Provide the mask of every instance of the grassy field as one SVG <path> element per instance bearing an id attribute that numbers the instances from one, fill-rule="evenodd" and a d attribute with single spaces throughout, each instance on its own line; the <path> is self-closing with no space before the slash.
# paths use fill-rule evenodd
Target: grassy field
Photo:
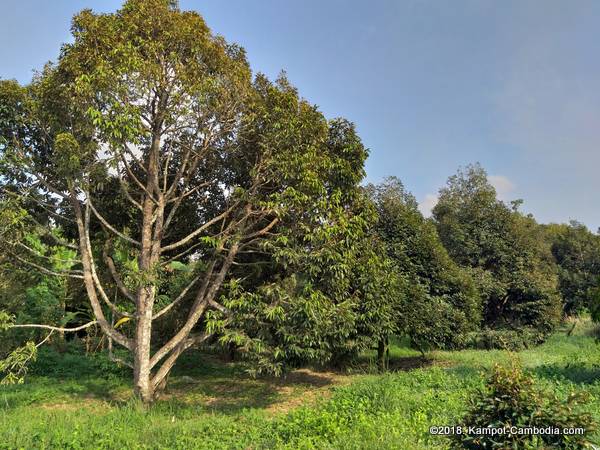
<path id="1" fill-rule="evenodd" d="M 441 449 L 449 447 L 446 438 L 429 435 L 429 425 L 459 425 L 470 392 L 483 383 L 485 372 L 495 363 L 511 358 L 509 352 L 472 350 L 453 352 L 433 352 L 427 362 L 423 362 L 415 351 L 396 345 L 391 352 L 393 372 L 383 375 L 369 373 L 369 355 L 349 373 L 303 369 L 293 372 L 285 380 L 255 379 L 246 376 L 241 364 L 222 362 L 210 355 L 192 355 L 184 360 L 172 377 L 165 397 L 147 412 L 131 399 L 127 375 L 99 355 L 90 358 L 73 351 L 60 354 L 48 350 L 41 354 L 32 374 L 24 385 L 0 387 L 0 448 L 121 449 L 127 448 L 178 449 L 264 448 L 345 449 Z M 566 396 L 573 391 L 585 390 L 592 394 L 588 409 L 600 420 L 600 345 L 595 343 L 591 324 L 583 321 L 569 337 L 562 329 L 542 345 L 516 354 L 528 371 L 534 374 L 538 383 Z M 591 438 L 600 442 L 600 434 Z"/>

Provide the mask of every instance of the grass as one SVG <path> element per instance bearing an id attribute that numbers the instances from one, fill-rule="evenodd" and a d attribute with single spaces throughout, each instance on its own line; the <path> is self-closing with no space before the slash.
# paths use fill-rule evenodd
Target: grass
<path id="1" fill-rule="evenodd" d="M 459 425 L 470 392 L 483 383 L 485 373 L 494 363 L 505 361 L 512 356 L 506 351 L 467 350 L 455 352 L 433 351 L 428 361 L 421 360 L 416 352 L 398 343 L 391 351 L 393 373 L 381 375 L 367 373 L 374 355 L 364 355 L 362 363 L 350 374 L 304 369 L 293 373 L 284 380 L 254 379 L 247 376 L 240 364 L 223 363 L 213 356 L 194 354 L 183 360 L 171 378 L 166 396 L 147 412 L 131 398 L 127 373 L 108 362 L 100 355 L 86 358 L 77 352 L 58 353 L 45 350 L 25 385 L 0 387 L 0 448 L 120 449 L 127 448 L 170 449 L 288 448 L 313 449 L 445 449 L 448 445 L 446 438 L 428 434 L 429 425 Z M 579 325 L 570 337 L 562 329 L 542 345 L 515 354 L 540 383 L 562 395 L 582 390 L 590 393 L 589 411 L 600 421 L 600 348 L 591 333 L 593 327 L 587 322 Z M 599 442 L 600 435 L 591 438 Z"/>

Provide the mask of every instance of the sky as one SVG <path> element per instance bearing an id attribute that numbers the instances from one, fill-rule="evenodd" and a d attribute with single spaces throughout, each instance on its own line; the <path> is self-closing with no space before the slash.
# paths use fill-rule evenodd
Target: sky
<path id="1" fill-rule="evenodd" d="M 560 1 L 554 0 L 295 0 L 180 0 L 180 8 L 200 11 L 214 32 L 245 47 L 253 70 L 275 78 L 283 69 L 304 98 L 317 105 L 328 118 L 344 117 L 354 122 L 370 154 L 366 166 L 368 182 L 377 182 L 390 175 L 399 177 L 420 203 L 421 210 L 427 215 L 437 199 L 437 191 L 460 166 L 480 161 L 502 200 L 524 199 L 523 210 L 534 215 L 541 223 L 580 220 L 595 232 L 600 226 L 600 4 L 595 0 Z M 60 44 L 70 40 L 69 26 L 72 15 L 85 7 L 103 13 L 119 9 L 120 0 L 1 0 L 0 5 L 0 78 L 14 78 L 26 84 L 34 71 L 58 56 Z"/>

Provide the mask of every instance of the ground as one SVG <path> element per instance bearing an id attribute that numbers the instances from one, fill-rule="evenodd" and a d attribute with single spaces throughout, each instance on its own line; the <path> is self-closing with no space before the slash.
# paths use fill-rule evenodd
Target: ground
<path id="1" fill-rule="evenodd" d="M 570 326 L 565 326 L 542 345 L 514 354 L 504 351 L 469 350 L 453 352 L 432 352 L 424 362 L 415 351 L 400 345 L 393 346 L 391 352 L 391 373 L 380 375 L 372 370 L 372 355 L 367 355 L 348 372 L 304 368 L 293 372 L 283 380 L 249 377 L 240 363 L 224 363 L 213 355 L 193 354 L 184 359 L 172 376 L 165 397 L 147 412 L 131 398 L 127 374 L 99 355 L 88 358 L 71 349 L 62 354 L 48 350 L 41 353 L 32 373 L 23 385 L 0 387 L 0 448 L 120 449 L 127 448 L 167 449 L 273 448 L 338 449 L 444 449 L 449 446 L 446 438 L 428 434 L 430 425 L 459 425 L 469 394 L 482 384 L 487 370 L 494 364 L 516 356 L 535 377 L 537 383 L 566 397 L 570 392 L 585 391 L 590 394 L 589 411 L 600 421 L 600 344 L 596 343 L 591 324 L 584 320 L 567 336 Z M 600 441 L 600 435 L 589 434 L 594 441 Z"/>

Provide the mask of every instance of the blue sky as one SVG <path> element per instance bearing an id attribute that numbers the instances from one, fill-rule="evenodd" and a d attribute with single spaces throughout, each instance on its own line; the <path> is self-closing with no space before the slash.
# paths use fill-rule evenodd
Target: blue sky
<path id="1" fill-rule="evenodd" d="M 547 0 L 372 0 L 368 1 L 330 0 L 180 0 L 181 8 L 199 10 L 213 31 L 245 47 L 253 69 L 274 77 L 283 69 L 304 97 L 317 104 L 328 117 L 344 116 L 354 122 L 371 153 L 367 165 L 368 181 L 376 182 L 389 175 L 397 175 L 416 196 L 425 212 L 435 201 L 436 192 L 459 166 L 478 161 L 486 168 L 502 199 L 524 198 L 523 210 L 533 213 L 540 222 L 562 222 L 577 218 L 595 231 L 600 225 L 600 46 L 600 2 L 592 0 L 563 1 Z M 60 44 L 69 40 L 69 21 L 75 12 L 87 6 L 99 12 L 118 9 L 120 0 L 2 0 L 0 7 L 0 77 L 29 81 L 33 70 L 57 57 Z"/>

